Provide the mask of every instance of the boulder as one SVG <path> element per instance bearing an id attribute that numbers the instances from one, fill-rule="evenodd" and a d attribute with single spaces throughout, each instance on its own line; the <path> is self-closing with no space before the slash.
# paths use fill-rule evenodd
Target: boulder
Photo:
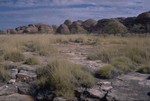
<path id="1" fill-rule="evenodd" d="M 99 33 L 99 34 L 102 33 L 103 34 L 104 33 L 111 34 L 126 33 L 128 31 L 126 27 L 121 23 L 115 19 L 101 19 L 103 20 L 99 20 L 97 24 L 94 28 L 94 32 Z"/>
<path id="2" fill-rule="evenodd" d="M 135 21 L 135 25 L 140 25 L 141 27 L 139 28 L 144 30 L 142 31 L 146 33 L 149 32 L 150 32 L 150 11 L 146 12 L 143 13 L 138 15 Z"/>
<path id="3" fill-rule="evenodd" d="M 67 101 L 67 100 L 61 97 L 57 97 L 52 100 L 54 101 Z"/>
<path id="4" fill-rule="evenodd" d="M 65 20 L 64 24 L 68 26 L 68 27 L 72 24 L 71 20 L 67 19 L 69 20 Z"/>
<path id="5" fill-rule="evenodd" d="M 82 24 L 84 28 L 90 32 L 94 29 L 93 28 L 97 23 L 97 21 L 92 19 L 87 19 L 89 20 L 84 21 Z"/>
<path id="6" fill-rule="evenodd" d="M 46 89 L 42 89 L 44 90 L 40 90 L 36 96 L 36 99 L 39 101 L 52 101 L 55 96 L 53 92 Z"/>
<path id="7" fill-rule="evenodd" d="M 88 32 L 81 26 L 83 24 L 77 21 L 74 22 L 73 22 L 71 26 L 69 28 L 71 33 L 73 34 L 78 33 L 83 33 L 81 34 L 86 33 Z"/>
<path id="8" fill-rule="evenodd" d="M 10 78 L 15 79 L 16 79 L 16 75 L 18 74 L 18 69 L 9 69 L 8 71 Z"/>
<path id="9" fill-rule="evenodd" d="M 7 34 L 17 34 L 17 31 L 14 29 L 7 29 Z"/>
<path id="10" fill-rule="evenodd" d="M 37 90 L 32 84 L 30 84 L 23 82 L 19 82 L 17 83 L 16 84 L 16 85 L 18 89 L 18 93 L 20 94 L 31 95 L 35 95 L 35 94 Z"/>
<path id="11" fill-rule="evenodd" d="M 56 33 L 63 34 L 70 34 L 70 31 L 67 25 L 63 24 L 62 24 L 57 28 Z"/>
<path id="12" fill-rule="evenodd" d="M 53 27 L 48 25 L 40 24 L 42 25 L 39 25 L 38 29 L 39 33 L 46 33 L 53 34 L 54 32 Z"/>
<path id="13" fill-rule="evenodd" d="M 101 99 L 105 97 L 106 92 L 98 90 L 99 89 L 92 88 L 90 90 L 89 88 L 86 92 L 87 96 L 90 98 Z"/>
<path id="14" fill-rule="evenodd" d="M 28 81 L 26 82 L 30 81 L 35 80 L 37 76 L 37 74 L 35 72 L 23 70 L 19 70 L 21 71 L 17 74 L 17 79 L 23 81 Z"/>
<path id="15" fill-rule="evenodd" d="M 24 33 L 31 33 L 29 34 L 37 33 L 38 32 L 38 28 L 37 28 L 34 26 L 30 26 L 26 28 L 23 32 Z"/>
<path id="16" fill-rule="evenodd" d="M 18 92 L 18 90 L 16 86 L 15 85 L 7 84 L 9 85 L 4 85 L 0 87 L 0 96 L 4 96 L 13 94 Z M 0 101 L 1 101 L 1 100 L 0 99 Z"/>
<path id="17" fill-rule="evenodd" d="M 35 101 L 34 98 L 28 95 L 21 95 L 17 93 L 13 94 L 5 96 L 0 96 L 0 101 Z"/>
<path id="18" fill-rule="evenodd" d="M 150 22 L 150 11 L 142 13 L 137 16 L 137 20 L 142 23 L 147 23 L 147 21 Z"/>
<path id="19" fill-rule="evenodd" d="M 136 18 L 137 17 L 129 17 L 125 18 L 125 19 L 123 23 L 125 26 L 129 28 L 134 25 Z"/>

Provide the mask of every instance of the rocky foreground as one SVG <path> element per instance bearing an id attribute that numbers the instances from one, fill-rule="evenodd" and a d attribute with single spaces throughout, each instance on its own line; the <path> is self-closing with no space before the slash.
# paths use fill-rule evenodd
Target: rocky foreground
<path id="1" fill-rule="evenodd" d="M 39 88 L 36 84 L 37 75 L 36 70 L 39 67 L 35 65 L 30 65 L 24 64 L 17 66 L 12 62 L 6 64 L 8 64 L 8 70 L 11 80 L 10 78 L 7 82 L 1 83 L 0 84 L 0 101 L 149 101 L 150 99 L 150 75 L 148 74 L 141 74 L 136 72 L 126 73 L 128 74 L 123 74 L 113 79 L 98 79 L 97 77 L 95 85 L 91 88 L 84 88 L 82 87 L 74 89 L 76 98 L 67 99 L 60 97 L 56 96 L 53 92 L 47 89 L 39 89 Z M 79 44 L 74 44 L 64 45 L 64 47 L 61 43 L 62 46 L 58 45 L 61 54 L 67 56 L 69 60 L 75 63 L 82 64 L 87 66 L 87 68 L 90 68 L 94 70 L 96 69 L 99 62 L 91 62 L 91 61 L 84 58 L 86 54 L 88 49 L 93 48 L 90 46 L 83 46 Z M 65 49 L 67 48 L 64 48 L 69 46 L 71 48 Z M 78 58 L 75 57 L 80 57 Z"/>
<path id="2" fill-rule="evenodd" d="M 114 34 L 121 33 L 119 34 L 132 33 L 149 33 L 150 31 L 150 11 L 139 14 L 137 17 L 131 17 L 123 18 L 125 17 L 116 18 L 106 19 L 102 19 L 97 21 L 93 19 L 89 19 L 84 21 L 80 20 L 76 21 L 67 20 L 62 24 L 60 26 L 52 25 L 52 26 L 44 24 L 30 24 L 27 26 L 20 26 L 14 29 L 8 29 L 5 31 L 0 31 L 1 34 L 35 34 L 40 33 L 38 34 L 45 33 L 52 33 L 65 34 L 69 34 L 86 33 L 92 33 L 103 34 L 105 33 L 110 34 Z"/>
<path id="3" fill-rule="evenodd" d="M 26 65 L 22 65 L 19 67 L 12 67 L 9 69 L 9 73 L 12 79 L 5 83 L 1 83 L 0 86 L 0 101 L 149 101 L 150 99 L 150 81 L 149 77 L 150 75 L 145 74 L 133 73 L 135 72 L 122 75 L 114 79 L 108 80 L 103 80 L 97 79 L 97 81 L 95 86 L 89 89 L 83 88 L 78 88 L 75 90 L 76 96 L 76 98 L 70 99 L 65 99 L 61 97 L 57 97 L 52 93 L 54 92 L 44 89 L 40 90 L 37 86 L 34 85 L 34 80 L 35 80 L 37 76 L 35 71 L 35 67 L 30 66 Z"/>

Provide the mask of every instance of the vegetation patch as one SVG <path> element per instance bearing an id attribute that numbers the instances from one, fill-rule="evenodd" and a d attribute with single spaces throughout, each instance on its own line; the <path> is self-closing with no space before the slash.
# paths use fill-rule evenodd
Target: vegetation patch
<path id="1" fill-rule="evenodd" d="M 6 53 L 4 56 L 5 61 L 6 60 L 16 62 L 20 62 L 25 60 L 25 56 L 19 51 L 13 51 L 9 53 Z"/>
<path id="2" fill-rule="evenodd" d="M 8 73 L 5 67 L 1 64 L 0 65 L 0 81 L 4 81 L 8 79 L 9 77 Z"/>
<path id="3" fill-rule="evenodd" d="M 140 73 L 146 74 L 150 74 L 150 64 L 148 63 L 149 64 L 145 64 L 140 67 L 137 71 Z"/>
<path id="4" fill-rule="evenodd" d="M 114 66 L 110 65 L 106 65 L 101 68 L 96 72 L 96 76 L 101 78 L 108 79 L 112 78 L 117 75 L 118 75 L 118 73 L 116 69 L 115 70 Z"/>
<path id="5" fill-rule="evenodd" d="M 54 60 L 50 62 L 49 62 L 47 66 L 46 67 L 40 68 L 37 70 L 38 76 L 38 83 L 42 86 L 48 86 L 49 88 L 54 90 L 57 96 L 62 96 L 66 98 L 75 96 L 74 95 L 74 88 L 77 86 L 91 87 L 94 83 L 94 78 L 90 73 L 83 70 L 82 69 L 80 65 L 73 64 L 66 61 L 60 60 Z"/>
<path id="6" fill-rule="evenodd" d="M 25 60 L 25 64 L 32 65 L 36 65 L 40 64 L 40 61 L 38 57 L 32 56 L 34 57 L 31 57 Z"/>

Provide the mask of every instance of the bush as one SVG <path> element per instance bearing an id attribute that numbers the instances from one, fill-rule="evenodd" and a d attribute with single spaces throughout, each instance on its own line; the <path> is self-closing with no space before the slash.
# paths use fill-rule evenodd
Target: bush
<path id="1" fill-rule="evenodd" d="M 25 60 L 25 56 L 19 51 L 15 51 L 7 53 L 4 55 L 4 59 L 7 60 L 15 62 L 20 62 Z"/>
<path id="2" fill-rule="evenodd" d="M 26 58 L 25 64 L 32 65 L 36 65 L 40 63 L 40 62 L 39 58 L 32 56 L 34 57 L 31 57 L 27 59 Z"/>
<path id="3" fill-rule="evenodd" d="M 108 79 L 112 78 L 117 75 L 118 75 L 116 70 L 115 70 L 114 66 L 110 65 L 106 65 L 104 66 L 97 71 L 96 75 L 101 78 Z"/>
<path id="4" fill-rule="evenodd" d="M 119 71 L 121 72 L 119 73 L 125 73 L 130 71 L 134 69 L 135 67 L 134 61 L 133 63 L 132 60 L 128 59 L 130 58 L 124 57 L 115 57 L 117 58 L 113 58 L 111 61 L 111 64 Z"/>
<path id="5" fill-rule="evenodd" d="M 145 64 L 141 66 L 138 70 L 139 73 L 148 74 L 150 74 L 150 64 Z"/>
<path id="6" fill-rule="evenodd" d="M 50 62 L 46 67 L 38 69 L 37 71 L 38 77 L 38 82 L 41 86 L 48 86 L 49 88 L 54 90 L 56 95 L 58 96 L 62 96 L 66 98 L 75 96 L 74 95 L 74 87 L 81 85 L 84 85 L 86 87 L 91 87 L 94 83 L 94 79 L 91 74 L 87 72 L 82 70 L 81 67 L 81 66 L 67 62 L 67 61 L 58 60 L 54 60 Z"/>

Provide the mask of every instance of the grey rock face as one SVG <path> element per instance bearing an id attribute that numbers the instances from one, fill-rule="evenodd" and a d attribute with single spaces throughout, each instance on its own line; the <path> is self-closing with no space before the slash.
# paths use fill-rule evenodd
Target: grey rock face
<path id="1" fill-rule="evenodd" d="M 14 85 L 4 85 L 0 87 L 0 96 L 4 96 L 13 94 L 17 92 L 18 92 L 17 87 Z M 0 101 L 1 101 L 1 100 L 0 99 Z"/>
<path id="2" fill-rule="evenodd" d="M 25 81 L 30 81 L 36 79 L 37 76 L 36 73 L 35 73 L 31 71 L 20 70 L 20 71 L 17 75 L 17 79 L 21 80 L 22 82 L 22 80 Z"/>
<path id="3" fill-rule="evenodd" d="M 35 101 L 31 96 L 27 95 L 22 95 L 15 93 L 10 95 L 4 96 L 0 96 L 0 101 Z"/>
<path id="4" fill-rule="evenodd" d="M 122 101 L 148 101 L 150 100 L 150 96 L 148 95 L 150 91 L 150 81 L 146 78 L 149 76 L 145 74 L 133 73 L 128 73 L 130 74 L 120 76 L 120 77 L 113 81 L 112 82 L 113 89 L 108 93 L 107 98 L 108 101 L 115 101 L 113 100 Z"/>
<path id="5" fill-rule="evenodd" d="M 16 75 L 18 74 L 18 69 L 10 69 L 9 72 L 9 74 L 12 79 L 16 79 Z"/>

